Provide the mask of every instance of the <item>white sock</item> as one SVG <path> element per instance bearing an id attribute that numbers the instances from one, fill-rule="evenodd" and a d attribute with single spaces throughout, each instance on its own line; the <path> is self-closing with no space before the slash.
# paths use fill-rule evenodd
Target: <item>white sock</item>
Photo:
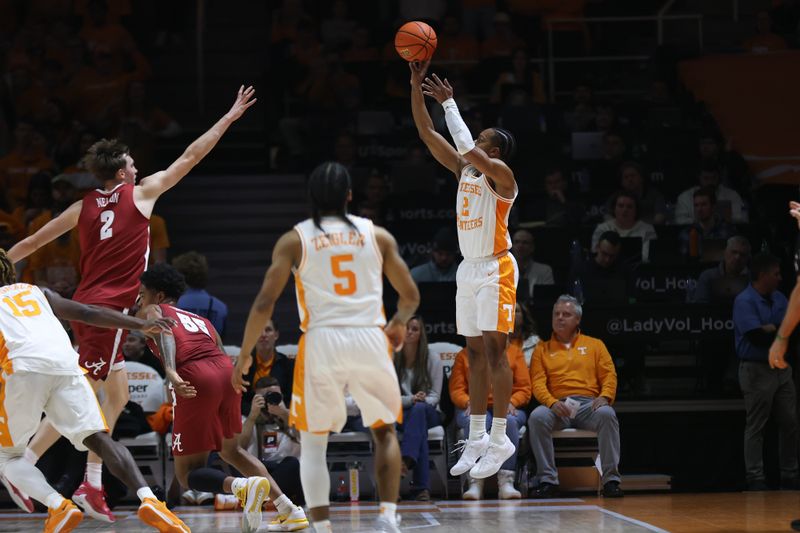
<path id="1" fill-rule="evenodd" d="M 56 510 L 60 507 L 65 500 L 58 492 L 54 492 L 47 496 L 47 497 L 43 503 L 50 509 Z"/>
<path id="2" fill-rule="evenodd" d="M 323 520 L 321 521 L 314 521 L 313 526 L 316 533 L 332 533 L 332 528 L 330 520 Z"/>
<path id="3" fill-rule="evenodd" d="M 155 496 L 150 487 L 145 486 L 137 490 L 137 495 L 142 503 L 147 498 L 157 500 L 156 496 Z"/>
<path id="4" fill-rule="evenodd" d="M 234 495 L 240 490 L 246 486 L 247 482 L 247 478 L 235 478 L 232 482 L 231 487 L 231 491 Z"/>
<path id="5" fill-rule="evenodd" d="M 392 524 L 396 524 L 396 512 L 397 504 L 389 502 L 380 502 L 380 514 L 385 518 Z"/>
<path id="6" fill-rule="evenodd" d="M 87 462 L 86 469 L 86 479 L 91 486 L 98 489 L 102 487 L 102 463 L 95 463 Z"/>
<path id="7" fill-rule="evenodd" d="M 494 444 L 499 445 L 503 444 L 505 440 L 506 429 L 507 421 L 505 417 L 494 417 L 492 421 L 491 429 L 490 434 L 490 442 Z"/>
<path id="8" fill-rule="evenodd" d="M 273 502 L 277 509 L 279 514 L 284 515 L 288 515 L 294 510 L 294 506 L 290 499 L 284 494 L 273 500 Z"/>
<path id="9" fill-rule="evenodd" d="M 486 432 L 486 414 L 482 415 L 470 415 L 470 423 L 469 440 L 477 440 L 483 437 Z"/>
<path id="10" fill-rule="evenodd" d="M 34 465 L 38 462 L 39 458 L 39 457 L 34 451 L 29 448 L 25 448 L 23 455 L 23 458 L 30 463 Z"/>
<path id="11" fill-rule="evenodd" d="M 46 505 L 48 499 L 55 491 L 53 487 L 49 485 L 41 471 L 20 456 L 7 461 L 4 465 L 3 474 L 9 482 L 16 486 L 20 491 L 28 495 L 33 499 Z"/>

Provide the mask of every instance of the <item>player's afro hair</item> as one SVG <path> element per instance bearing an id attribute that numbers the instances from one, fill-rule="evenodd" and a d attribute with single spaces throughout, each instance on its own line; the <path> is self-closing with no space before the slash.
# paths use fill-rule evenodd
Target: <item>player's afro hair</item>
<path id="1" fill-rule="evenodd" d="M 164 263 L 160 263 L 152 266 L 141 275 L 140 279 L 143 285 L 148 289 L 164 293 L 167 298 L 176 300 L 186 291 L 186 284 L 184 276 L 172 266 Z"/>
<path id="2" fill-rule="evenodd" d="M 16 276 L 14 264 L 7 255 L 5 250 L 0 248 L 0 286 L 12 285 L 16 280 Z"/>

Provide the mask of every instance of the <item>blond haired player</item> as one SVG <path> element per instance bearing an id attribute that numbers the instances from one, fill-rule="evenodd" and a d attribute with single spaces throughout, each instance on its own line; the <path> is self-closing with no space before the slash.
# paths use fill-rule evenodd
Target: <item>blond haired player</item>
<path id="1" fill-rule="evenodd" d="M 83 514 L 76 506 L 53 489 L 35 466 L 23 458 L 25 446 L 38 427 L 43 412 L 58 431 L 80 450 L 90 449 L 103 459 L 111 472 L 137 493 L 141 503 L 137 514 L 142 521 L 163 533 L 189 533 L 189 528 L 159 501 L 147 485 L 128 450 L 110 438 L 108 427 L 83 369 L 79 367 L 78 358 L 58 318 L 77 321 L 101 327 L 141 330 L 156 334 L 169 330 L 175 321 L 162 318 L 146 321 L 98 306 L 91 306 L 65 299 L 53 292 L 23 283 L 14 283 L 15 275 L 13 264 L 4 251 L 0 250 L 0 406 L 0 472 L 15 486 L 48 507 L 48 517 L 45 523 L 44 533 L 65 533 L 75 528 L 82 520 Z"/>
<path id="2" fill-rule="evenodd" d="M 467 408 L 470 413 L 470 432 L 461 457 L 451 470 L 451 475 L 460 475 L 468 471 L 473 478 L 480 479 L 496 474 L 505 460 L 514 453 L 516 445 L 506 435 L 506 418 L 512 390 L 513 378 L 505 353 L 508 334 L 513 331 L 518 273 L 516 262 L 509 252 L 511 241 L 507 227 L 509 211 L 519 191 L 513 173 L 505 161 L 514 154 L 515 140 L 509 132 L 497 127 L 483 130 L 475 141 L 460 115 L 449 83 L 434 74 L 429 78 L 425 77 L 429 61 L 410 64 L 412 113 L 419 134 L 437 161 L 454 173 L 459 181 L 456 207 L 459 244 L 464 259 L 457 273 L 456 317 L 458 333 L 466 337 L 470 372 L 470 399 Z M 455 144 L 456 150 L 436 131 L 424 103 L 424 95 L 432 96 L 444 107 L 447 126 Z M 490 435 L 486 434 L 487 399 L 490 384 L 494 399 L 494 412 Z"/>
<path id="3" fill-rule="evenodd" d="M 300 223 L 280 238 L 273 251 L 272 263 L 250 312 L 233 381 L 234 389 L 245 391 L 243 377 L 252 363 L 251 351 L 261 332 L 271 318 L 275 303 L 293 271 L 303 335 L 299 341 L 289 422 L 301 432 L 301 482 L 316 532 L 331 532 L 329 517 L 330 480 L 326 465 L 327 433 L 341 431 L 346 421 L 345 391 L 346 387 L 361 409 L 364 425 L 371 427 L 376 446 L 375 459 L 381 510 L 374 531 L 397 532 L 396 505 L 399 493 L 401 458 L 394 425 L 402 413 L 400 390 L 391 357 L 393 349 L 401 345 L 407 322 L 418 306 L 419 294 L 407 267 L 398 254 L 396 241 L 388 232 L 364 218 L 347 215 L 346 206 L 352 195 L 350 177 L 344 166 L 330 161 L 317 167 L 309 177 L 309 193 L 312 217 Z M 399 296 L 396 315 L 387 324 L 383 311 L 382 293 L 384 272 Z"/>

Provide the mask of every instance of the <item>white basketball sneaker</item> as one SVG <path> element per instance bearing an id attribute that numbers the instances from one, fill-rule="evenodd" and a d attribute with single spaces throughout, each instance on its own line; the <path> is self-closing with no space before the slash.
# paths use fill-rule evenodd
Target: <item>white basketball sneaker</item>
<path id="1" fill-rule="evenodd" d="M 486 453 L 489 446 L 490 438 L 489 434 L 484 434 L 479 440 L 464 440 L 457 442 L 455 452 L 463 448 L 463 452 L 457 463 L 451 468 L 450 473 L 453 476 L 459 476 L 465 473 L 474 467 L 476 462 Z"/>
<path id="2" fill-rule="evenodd" d="M 502 444 L 498 445 L 492 442 L 488 445 L 488 449 L 478 462 L 474 465 L 470 471 L 470 477 L 477 479 L 484 479 L 496 474 L 500 469 L 503 463 L 514 454 L 516 448 L 507 435 L 503 434 L 504 439 Z"/>

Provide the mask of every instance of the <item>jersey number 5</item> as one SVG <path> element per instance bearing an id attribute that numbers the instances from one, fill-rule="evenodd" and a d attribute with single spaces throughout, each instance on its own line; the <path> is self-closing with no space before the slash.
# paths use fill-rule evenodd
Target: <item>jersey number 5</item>
<path id="1" fill-rule="evenodd" d="M 31 317 L 39 315 L 41 313 L 41 309 L 38 303 L 35 299 L 26 300 L 23 298 L 31 293 L 31 291 L 27 290 L 14 295 L 13 298 L 7 296 L 3 298 L 3 302 L 10 308 L 14 316 L 19 317 Z"/>
<path id="2" fill-rule="evenodd" d="M 331 268 L 334 276 L 339 279 L 343 280 L 343 283 L 334 283 L 334 290 L 337 295 L 345 296 L 354 294 L 357 290 L 357 286 L 355 273 L 351 270 L 342 269 L 342 262 L 353 262 L 353 254 L 344 254 L 342 255 L 336 255 L 331 257 Z"/>
<path id="3" fill-rule="evenodd" d="M 112 226 L 115 216 L 114 212 L 110 210 L 107 210 L 100 213 L 100 219 L 103 224 L 100 230 L 100 241 L 113 237 L 113 231 Z"/>

